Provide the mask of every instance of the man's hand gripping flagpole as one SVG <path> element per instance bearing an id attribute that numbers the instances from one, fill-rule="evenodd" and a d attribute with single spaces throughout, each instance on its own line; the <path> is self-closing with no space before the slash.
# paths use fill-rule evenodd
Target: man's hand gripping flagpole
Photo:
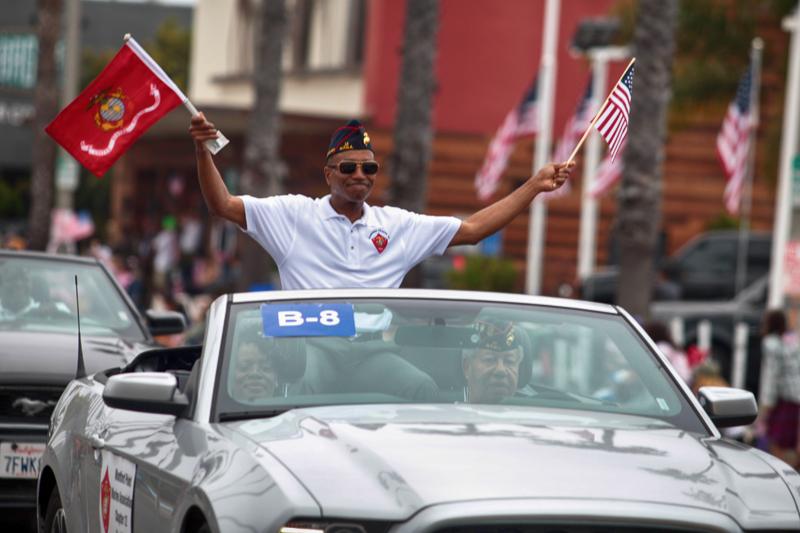
<path id="1" fill-rule="evenodd" d="M 617 83 L 613 87 L 603 104 L 598 110 L 593 119 L 569 157 L 567 163 L 572 162 L 586 139 L 605 109 L 610 99 L 614 92 L 614 90 L 620 83 L 627 72 L 634 63 L 637 58 L 632 58 L 631 60 L 624 70 Z"/>
<path id="2" fill-rule="evenodd" d="M 195 107 L 188 98 L 155 61 L 138 43 L 130 34 L 125 34 L 124 41 L 135 50 L 137 54 L 151 69 L 157 75 L 179 96 L 183 104 L 193 117 L 198 115 L 199 111 Z M 230 142 L 218 129 L 216 139 L 206 140 L 204 144 L 211 154 L 216 154 Z"/>

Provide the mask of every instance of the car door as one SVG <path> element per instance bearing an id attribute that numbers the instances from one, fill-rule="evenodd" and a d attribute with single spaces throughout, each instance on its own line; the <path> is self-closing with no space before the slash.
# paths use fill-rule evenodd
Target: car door
<path id="1" fill-rule="evenodd" d="M 108 408 L 106 405 L 103 415 L 91 426 L 88 439 L 92 449 L 91 458 L 85 464 L 83 476 L 87 506 L 86 516 L 89 532 L 103 532 L 130 533 L 134 531 L 160 531 L 164 523 L 157 520 L 159 509 L 159 469 L 164 457 L 174 448 L 174 436 L 171 435 L 175 417 Z"/>

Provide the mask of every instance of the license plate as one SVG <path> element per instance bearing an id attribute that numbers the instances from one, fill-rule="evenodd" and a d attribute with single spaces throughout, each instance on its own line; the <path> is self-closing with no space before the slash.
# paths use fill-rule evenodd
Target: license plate
<path id="1" fill-rule="evenodd" d="M 39 476 L 41 457 L 45 449 L 45 443 L 10 442 L 2 442 L 0 445 L 0 478 L 20 478 L 35 479 Z"/>

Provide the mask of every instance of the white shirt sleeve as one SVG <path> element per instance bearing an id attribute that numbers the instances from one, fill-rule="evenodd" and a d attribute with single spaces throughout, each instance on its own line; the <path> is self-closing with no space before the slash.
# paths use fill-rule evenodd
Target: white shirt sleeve
<path id="1" fill-rule="evenodd" d="M 777 402 L 778 397 L 776 383 L 778 379 L 779 363 L 779 353 L 783 348 L 782 344 L 776 335 L 767 335 L 762 340 L 762 356 L 759 389 L 759 405 L 766 407 L 774 407 Z"/>
<path id="2" fill-rule="evenodd" d="M 405 219 L 403 225 L 403 237 L 408 267 L 410 268 L 432 255 L 440 255 L 444 253 L 460 227 L 462 221 L 455 217 L 425 215 L 404 211 Z"/>
<path id="3" fill-rule="evenodd" d="M 260 198 L 244 195 L 242 199 L 244 204 L 246 221 L 246 233 L 255 239 L 270 255 L 278 266 L 282 264 L 291 250 L 295 239 L 297 222 L 307 202 L 314 202 L 308 198 L 300 195 L 285 195 Z"/>

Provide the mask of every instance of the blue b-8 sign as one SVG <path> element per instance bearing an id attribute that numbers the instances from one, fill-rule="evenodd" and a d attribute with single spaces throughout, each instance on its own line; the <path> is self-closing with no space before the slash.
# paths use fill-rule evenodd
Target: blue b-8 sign
<path id="1" fill-rule="evenodd" d="M 318 336 L 351 337 L 355 335 L 355 328 L 354 313 L 352 304 L 340 303 L 318 304 L 262 304 L 261 311 L 264 336 L 279 337 Z"/>

